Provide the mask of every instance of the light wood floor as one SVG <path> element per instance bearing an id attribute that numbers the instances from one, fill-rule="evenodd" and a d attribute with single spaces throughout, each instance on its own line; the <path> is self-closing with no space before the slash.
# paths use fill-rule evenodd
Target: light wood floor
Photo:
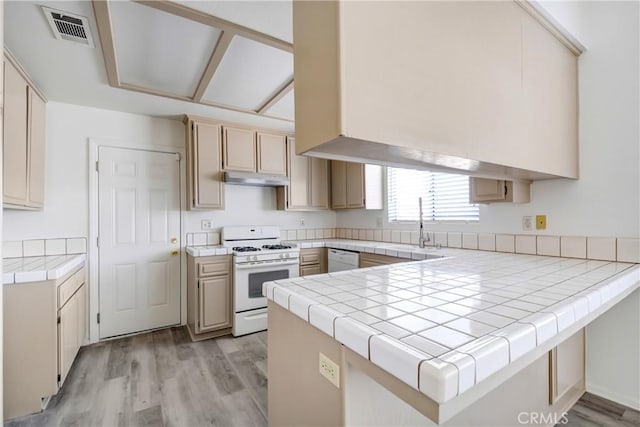
<path id="1" fill-rule="evenodd" d="M 238 338 L 226 337 L 194 343 L 190 341 L 187 331 L 182 327 L 163 330 L 96 344 L 82 348 L 62 389 L 53 399 L 43 413 L 14 420 L 6 425 L 13 427 L 24 426 L 159 426 L 193 427 L 213 425 L 220 426 L 267 426 L 267 414 L 266 331 Z M 596 396 L 586 393 L 568 414 L 568 423 L 559 427 L 588 427 L 605 426 L 640 427 L 640 413 Z"/>
<path id="2" fill-rule="evenodd" d="M 205 426 L 209 425 L 230 426 L 267 426 L 266 331 L 234 339 L 230 337 L 191 343 L 185 327 L 163 330 L 96 344 L 82 348 L 63 387 L 44 412 L 12 421 L 8 426 Z"/>

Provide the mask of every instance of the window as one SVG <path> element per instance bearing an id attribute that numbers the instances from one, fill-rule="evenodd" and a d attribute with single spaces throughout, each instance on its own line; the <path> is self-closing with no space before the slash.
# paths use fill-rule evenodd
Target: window
<path id="1" fill-rule="evenodd" d="M 394 168 L 387 168 L 387 182 L 388 218 L 389 222 L 408 221 L 419 221 L 419 211 L 418 198 L 422 196 L 423 210 L 423 217 L 425 221 L 479 221 L 479 205 L 469 203 L 469 176 Z"/>

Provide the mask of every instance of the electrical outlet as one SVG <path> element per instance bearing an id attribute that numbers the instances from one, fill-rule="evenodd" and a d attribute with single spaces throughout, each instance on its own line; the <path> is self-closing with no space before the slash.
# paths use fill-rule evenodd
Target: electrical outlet
<path id="1" fill-rule="evenodd" d="M 338 388 L 340 388 L 340 367 L 334 362 L 321 352 L 319 354 L 319 371 L 321 375 Z"/>
<path id="2" fill-rule="evenodd" d="M 304 218 L 300 218 L 300 225 L 303 226 L 305 225 L 305 221 Z"/>
<path id="3" fill-rule="evenodd" d="M 546 215 L 536 215 L 536 229 L 539 230 L 545 230 L 546 228 Z"/>
<path id="4" fill-rule="evenodd" d="M 201 221 L 201 229 L 204 230 L 209 230 L 213 229 L 213 221 L 209 219 L 205 219 Z"/>
<path id="5" fill-rule="evenodd" d="M 532 231 L 533 229 L 533 220 L 532 216 L 523 216 L 522 219 L 522 229 L 525 231 Z"/>

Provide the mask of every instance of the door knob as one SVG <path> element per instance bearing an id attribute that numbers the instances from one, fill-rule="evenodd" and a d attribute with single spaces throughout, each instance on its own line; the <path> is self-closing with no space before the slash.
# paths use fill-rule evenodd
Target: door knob
<path id="1" fill-rule="evenodd" d="M 172 256 L 177 256 L 179 252 L 178 250 L 174 250 L 171 252 Z"/>
<path id="2" fill-rule="evenodd" d="M 177 244 L 177 238 L 172 238 L 171 241 L 171 243 L 175 244 L 176 242 Z"/>

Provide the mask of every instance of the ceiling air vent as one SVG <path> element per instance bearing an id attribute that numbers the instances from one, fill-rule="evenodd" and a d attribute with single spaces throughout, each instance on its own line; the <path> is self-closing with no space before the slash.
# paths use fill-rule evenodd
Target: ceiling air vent
<path id="1" fill-rule="evenodd" d="M 89 26 L 88 18 L 49 8 L 43 6 L 42 8 L 54 34 L 55 38 L 75 42 L 85 46 L 94 47 L 94 45 Z"/>

